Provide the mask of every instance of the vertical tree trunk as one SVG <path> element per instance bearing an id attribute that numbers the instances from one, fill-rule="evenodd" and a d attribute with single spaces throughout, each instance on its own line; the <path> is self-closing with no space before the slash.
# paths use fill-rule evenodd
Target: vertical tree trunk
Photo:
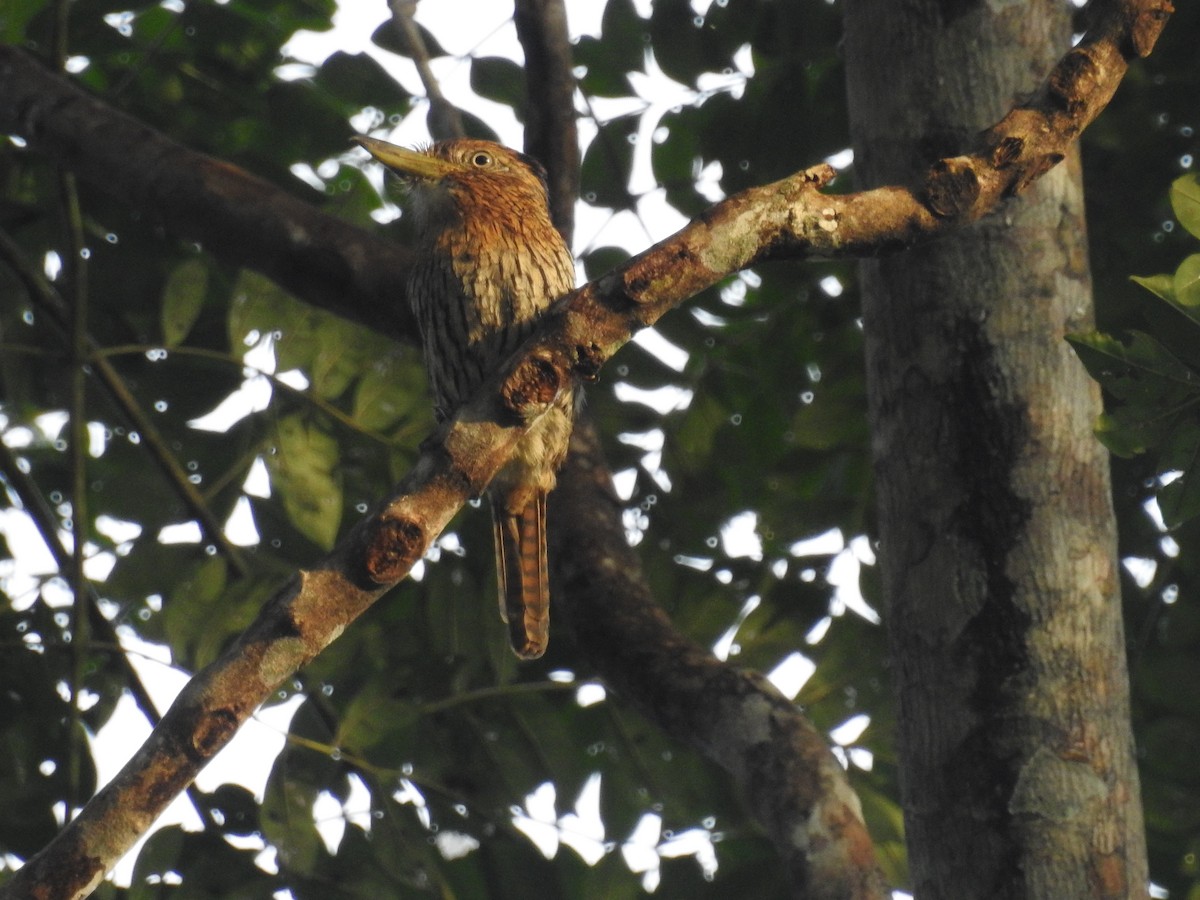
<path id="1" fill-rule="evenodd" d="M 1074 155 L 1020 199 L 976 226 L 928 245 L 861 266 L 887 622 L 899 700 L 899 748 L 912 879 L 918 898 L 1123 898 L 1145 896 L 1145 851 L 1130 723 L 1108 458 L 1090 433 L 1100 398 L 1062 337 L 1090 325 L 1092 312 L 1078 156 Z M 1067 6 L 1057 0 L 1012 3 L 846 0 L 846 54 L 857 169 L 866 185 L 909 180 L 933 160 L 959 151 L 1024 93 L 1032 91 L 1070 40 Z"/>

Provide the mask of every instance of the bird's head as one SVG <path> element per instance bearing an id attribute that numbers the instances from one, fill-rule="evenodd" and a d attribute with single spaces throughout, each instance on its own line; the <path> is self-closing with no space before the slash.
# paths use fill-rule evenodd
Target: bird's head
<path id="1" fill-rule="evenodd" d="M 418 150 L 403 148 L 378 139 L 360 135 L 353 139 L 383 165 L 412 186 L 420 218 L 439 217 L 451 206 L 461 215 L 523 216 L 547 214 L 547 194 L 544 168 L 531 157 L 490 141 L 471 139 L 456 139 L 438 142 Z"/>

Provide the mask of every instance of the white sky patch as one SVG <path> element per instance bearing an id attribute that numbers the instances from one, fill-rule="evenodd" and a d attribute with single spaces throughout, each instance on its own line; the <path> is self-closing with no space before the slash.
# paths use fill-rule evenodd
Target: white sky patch
<path id="1" fill-rule="evenodd" d="M 465 857 L 480 846 L 480 842 L 472 836 L 464 833 L 451 830 L 440 830 L 434 837 L 434 843 L 443 857 L 448 860 L 453 860 Z"/>
<path id="2" fill-rule="evenodd" d="M 243 383 L 208 413 L 189 421 L 188 425 L 193 429 L 218 433 L 225 433 L 235 424 L 251 414 L 265 410 L 273 397 L 273 387 L 267 375 L 274 373 L 276 360 L 273 348 L 274 338 L 272 334 L 253 334 L 247 338 L 254 343 L 242 357 L 246 365 Z M 302 388 L 308 384 L 301 374 Z M 290 381 L 283 382 L 296 386 Z"/>
<path id="3" fill-rule="evenodd" d="M 94 545 L 87 543 L 85 547 L 85 557 L 83 571 L 87 579 L 93 582 L 104 582 L 115 566 L 117 558 L 114 554 L 106 551 L 98 551 Z"/>
<path id="4" fill-rule="evenodd" d="M 748 558 L 759 562 L 763 557 L 762 540 L 757 531 L 758 513 L 751 511 L 745 511 L 732 516 L 720 529 L 722 548 L 726 555 L 732 558 Z"/>
<path id="5" fill-rule="evenodd" d="M 7 427 L 7 420 L 5 420 L 2 438 L 5 446 L 11 449 L 20 449 L 29 447 L 34 441 L 36 435 L 32 429 L 21 426 Z M 28 473 L 28 463 L 23 470 Z"/>
<path id="6" fill-rule="evenodd" d="M 846 753 L 850 764 L 865 771 L 871 771 L 873 768 L 873 761 L 874 757 L 873 752 L 864 747 L 856 746 L 846 748 Z"/>
<path id="7" fill-rule="evenodd" d="M 393 792 L 392 799 L 399 804 L 412 804 L 416 809 L 418 819 L 427 830 L 431 824 L 431 817 L 424 796 L 413 782 L 407 778 L 400 778 L 400 790 Z"/>
<path id="8" fill-rule="evenodd" d="M 24 581 L 32 578 L 35 584 L 38 577 L 54 574 L 58 571 L 56 560 L 42 539 L 39 531 L 28 514 L 22 510 L 9 507 L 0 510 L 0 531 L 4 536 L 13 559 L 0 559 L 0 579 L 4 580 L 8 591 L 7 579 L 16 577 Z"/>
<path id="9" fill-rule="evenodd" d="M 819 288 L 829 296 L 835 298 L 841 296 L 844 291 L 844 287 L 841 281 L 835 276 L 828 275 L 820 279 L 818 283 Z"/>
<path id="10" fill-rule="evenodd" d="M 641 449 L 648 452 L 661 451 L 665 444 L 665 435 L 662 429 L 655 428 L 644 432 L 623 432 L 618 434 L 618 439 L 621 443 Z"/>
<path id="11" fill-rule="evenodd" d="M 1122 564 L 1138 586 L 1142 588 L 1148 587 L 1153 582 L 1157 569 L 1157 561 L 1147 558 L 1130 556 L 1122 559 Z"/>
<path id="12" fill-rule="evenodd" d="M 293 369 L 280 373 L 275 376 L 276 380 L 288 386 L 301 391 L 306 390 L 310 385 L 310 381 L 302 371 L 297 369 Z"/>
<path id="13" fill-rule="evenodd" d="M 686 350 L 671 342 L 655 329 L 652 327 L 639 330 L 633 337 L 632 341 L 664 365 L 678 372 L 682 372 L 691 356 Z"/>
<path id="14" fill-rule="evenodd" d="M 224 526 L 224 533 L 231 543 L 236 546 L 253 546 L 258 544 L 261 538 L 256 525 L 251 504 L 246 495 L 238 498 L 233 509 Z"/>
<path id="15" fill-rule="evenodd" d="M 157 541 L 164 544 L 201 543 L 202 533 L 199 525 L 195 520 L 191 521 L 163 526 L 160 530 Z"/>
<path id="16" fill-rule="evenodd" d="M 845 547 L 845 540 L 842 531 L 838 528 L 833 528 L 821 534 L 795 542 L 788 550 L 791 555 L 797 557 L 822 556 L 832 555 L 842 551 Z"/>
<path id="17" fill-rule="evenodd" d="M 269 379 L 263 375 L 256 375 L 248 379 L 223 400 L 211 412 L 189 421 L 188 425 L 193 429 L 218 433 L 225 433 L 235 424 L 251 414 L 265 410 L 268 406 L 273 395 L 273 389 Z"/>
<path id="18" fill-rule="evenodd" d="M 556 789 L 553 783 L 545 782 L 526 797 L 524 809 L 516 808 L 513 812 L 513 826 L 526 835 L 545 858 L 552 859 L 558 851 L 559 837 L 555 807 Z"/>
<path id="19" fill-rule="evenodd" d="M 871 720 L 869 715 L 863 714 L 856 714 L 831 730 L 828 735 L 836 743 L 843 746 L 849 745 L 857 741 L 869 726 Z"/>
<path id="20" fill-rule="evenodd" d="M 715 850 L 711 835 L 706 829 L 692 828 L 673 836 L 658 848 L 659 854 L 665 858 L 675 858 L 683 856 L 694 856 L 706 880 L 712 880 L 718 868 Z"/>
<path id="21" fill-rule="evenodd" d="M 624 501 L 628 501 L 632 496 L 636 486 L 638 471 L 633 468 L 629 468 L 613 473 L 613 479 L 614 487 L 619 498 Z"/>
<path id="22" fill-rule="evenodd" d="M 661 880 L 661 860 L 656 849 L 659 843 L 662 832 L 662 819 L 658 814 L 646 813 L 641 817 L 628 838 L 620 847 L 623 860 L 632 873 L 642 875 L 642 888 L 648 892 L 654 892 Z"/>
<path id="23" fill-rule="evenodd" d="M 328 852 L 335 856 L 345 832 L 346 824 L 341 802 L 329 791 L 325 790 L 319 793 L 313 805 L 312 812 L 318 832 Z"/>
<path id="24" fill-rule="evenodd" d="M 93 458 L 100 458 L 103 454 L 107 444 L 107 430 L 103 423 L 97 422 L 87 422 L 88 448 L 88 454 Z"/>
<path id="25" fill-rule="evenodd" d="M 1151 496 L 1141 506 L 1154 525 L 1159 532 L 1166 532 L 1167 528 L 1158 503 L 1157 497 Z"/>
<path id="26" fill-rule="evenodd" d="M 709 571 L 713 566 L 714 560 L 707 557 L 701 557 L 682 554 L 677 554 L 673 560 L 676 564 L 704 572 Z"/>
<path id="27" fill-rule="evenodd" d="M 53 410 L 37 415 L 33 420 L 35 427 L 49 440 L 56 439 L 69 421 L 69 414 L 65 411 Z"/>
<path id="28" fill-rule="evenodd" d="M 119 519 L 105 514 L 99 514 L 95 520 L 96 531 L 114 541 L 114 543 L 121 544 L 135 539 L 141 534 L 143 529 L 141 525 L 137 523 Z"/>
<path id="29" fill-rule="evenodd" d="M 862 562 L 851 547 L 833 556 L 825 580 L 836 589 L 830 605 L 833 615 L 839 615 L 842 609 L 848 609 L 873 624 L 881 624 L 881 617 L 863 598 L 859 585 L 860 570 Z"/>
<path id="30" fill-rule="evenodd" d="M 617 399 L 623 402 L 643 404 L 663 416 L 672 412 L 686 410 L 690 405 L 694 395 L 693 390 L 673 385 L 665 385 L 648 389 L 635 386 L 627 382 L 620 381 L 613 384 L 613 392 Z"/>
<path id="31" fill-rule="evenodd" d="M 581 707 L 588 707 L 604 701 L 607 695 L 606 690 L 603 685 L 596 682 L 588 682 L 580 685 L 576 691 L 575 697 L 577 705 Z"/>
<path id="32" fill-rule="evenodd" d="M 766 676 L 771 683 L 789 700 L 794 700 L 804 685 L 815 672 L 816 666 L 814 662 L 799 652 L 793 652 L 787 656 L 770 671 Z"/>
<path id="33" fill-rule="evenodd" d="M 865 535 L 859 535 L 850 540 L 850 549 L 858 560 L 865 565 L 874 565 L 876 562 L 876 556 L 869 538 Z"/>
<path id="34" fill-rule="evenodd" d="M 713 654 L 719 659 L 723 661 L 740 652 L 740 648 L 735 642 L 736 635 L 744 622 L 758 607 L 761 603 L 761 597 L 756 594 L 746 599 L 735 621 L 718 639 L 713 646 Z"/>
<path id="35" fill-rule="evenodd" d="M 250 466 L 242 486 L 244 493 L 251 496 L 265 499 L 271 497 L 271 486 L 269 473 L 264 459 L 261 455 L 256 457 Z"/>
<path id="36" fill-rule="evenodd" d="M 600 796 L 602 777 L 600 773 L 592 773 L 584 784 L 574 805 L 574 812 L 563 815 L 558 822 L 561 842 L 573 850 L 590 866 L 595 865 L 606 853 L 604 824 L 600 814 Z"/>
<path id="37" fill-rule="evenodd" d="M 832 624 L 832 616 L 823 616 L 817 623 L 816 622 L 805 636 L 805 643 L 811 646 L 818 644 L 824 638 Z"/>
<path id="38" fill-rule="evenodd" d="M 55 281 L 62 270 L 62 258 L 54 249 L 46 252 L 43 259 L 43 272 L 48 280 Z"/>
<path id="39" fill-rule="evenodd" d="M 850 148 L 846 148 L 825 158 L 825 162 L 832 166 L 839 171 L 847 169 L 852 165 L 854 158 L 854 151 Z"/>

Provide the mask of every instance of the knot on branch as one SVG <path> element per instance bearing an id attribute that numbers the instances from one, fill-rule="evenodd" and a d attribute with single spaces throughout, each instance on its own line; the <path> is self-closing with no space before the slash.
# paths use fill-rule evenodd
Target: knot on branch
<path id="1" fill-rule="evenodd" d="M 1129 46 L 1126 50 L 1127 55 L 1135 55 L 1142 59 L 1150 54 L 1168 18 L 1174 11 L 1173 5 L 1167 0 L 1162 0 L 1151 7 L 1139 6 L 1134 20 L 1129 27 Z"/>
<path id="2" fill-rule="evenodd" d="M 595 343 L 590 343 L 586 345 L 580 344 L 575 346 L 575 357 L 573 367 L 574 371 L 580 378 L 590 382 L 598 380 L 598 374 L 604 363 L 604 357 L 601 347 Z"/>
<path id="3" fill-rule="evenodd" d="M 522 361 L 505 380 L 501 393 L 506 408 L 523 420 L 538 414 L 555 399 L 562 387 L 562 378 L 549 352 L 540 350 Z"/>
<path id="4" fill-rule="evenodd" d="M 404 576 L 424 547 L 423 529 L 411 519 L 383 518 L 376 525 L 368 539 L 364 557 L 364 565 L 368 578 L 376 585 L 388 585 L 396 582 Z"/>
<path id="5" fill-rule="evenodd" d="M 999 140 L 991 149 L 990 161 L 994 168 L 1001 170 L 1010 166 L 1020 158 L 1025 148 L 1025 140 L 1021 137 L 1009 135 Z"/>
<path id="6" fill-rule="evenodd" d="M 837 177 L 837 171 L 833 166 L 827 163 L 822 163 L 804 170 L 801 174 L 802 180 L 806 183 L 814 186 L 819 189 L 831 183 Z"/>
<path id="7" fill-rule="evenodd" d="M 221 708 L 201 713 L 192 736 L 192 747 L 198 757 L 203 760 L 209 759 L 227 744 L 239 727 L 237 716 L 229 709 Z"/>
<path id="8" fill-rule="evenodd" d="M 1051 73 L 1047 86 L 1048 98 L 1059 108 L 1071 116 L 1076 116 L 1086 107 L 1089 97 L 1094 96 L 1097 84 L 1101 77 L 1101 72 L 1092 57 L 1088 47 L 1076 47 L 1063 58 Z"/>
<path id="9" fill-rule="evenodd" d="M 939 160 L 930 169 L 925 186 L 926 205 L 938 217 L 946 219 L 957 219 L 969 213 L 980 193 L 978 178 L 969 160 L 959 157 Z"/>

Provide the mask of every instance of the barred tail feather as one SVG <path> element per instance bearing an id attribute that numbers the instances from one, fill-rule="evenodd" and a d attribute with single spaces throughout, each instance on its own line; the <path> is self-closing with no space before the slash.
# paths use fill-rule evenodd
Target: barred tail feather
<path id="1" fill-rule="evenodd" d="M 546 492 L 537 490 L 532 501 L 517 515 L 509 512 L 502 498 L 496 498 L 492 504 L 493 513 L 501 619 L 508 623 L 511 643 L 516 655 L 524 659 L 533 659 L 542 656 L 548 644 L 549 614 L 549 596 L 545 532 L 546 506 Z"/>

